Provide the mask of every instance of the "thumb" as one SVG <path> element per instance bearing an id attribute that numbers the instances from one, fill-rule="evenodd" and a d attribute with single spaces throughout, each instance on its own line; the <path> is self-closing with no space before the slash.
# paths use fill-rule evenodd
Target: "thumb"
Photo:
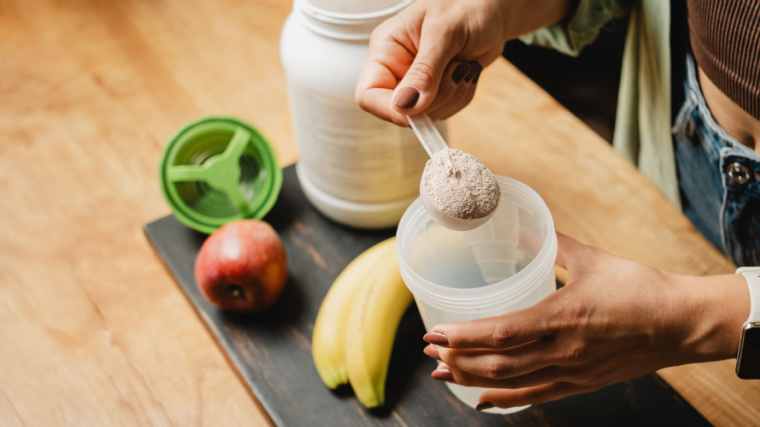
<path id="1" fill-rule="evenodd" d="M 423 31 L 420 40 L 419 48 L 413 62 L 397 86 L 391 99 L 394 108 L 404 114 L 411 115 L 423 112 L 432 104 L 439 90 L 444 72 L 449 62 L 454 58 L 457 50 L 441 39 L 440 31 L 436 36 L 434 30 Z"/>
<path id="2" fill-rule="evenodd" d="M 555 264 L 563 269 L 567 270 L 568 274 L 583 268 L 591 255 L 589 252 L 590 247 L 557 231 L 558 250 Z"/>

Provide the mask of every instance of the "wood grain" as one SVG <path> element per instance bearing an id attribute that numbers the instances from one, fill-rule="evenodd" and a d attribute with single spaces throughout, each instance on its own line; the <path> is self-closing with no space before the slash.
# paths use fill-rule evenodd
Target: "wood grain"
<path id="1" fill-rule="evenodd" d="M 232 114 L 257 125 L 276 145 L 282 164 L 292 163 L 296 156 L 285 100 L 268 105 L 265 100 L 280 99 L 285 85 L 277 60 L 277 37 L 289 7 L 276 1 L 173 2 L 5 1 L 0 7 L 0 192 L 0 336 L 0 425 L 268 425 L 262 414 L 141 234 L 143 224 L 168 212 L 157 184 L 157 166 L 164 143 L 182 123 L 206 114 Z"/>
<path id="2" fill-rule="evenodd" d="M 53 1 L 0 0 L 0 224 L 0 420 L 7 425 L 259 425 L 268 423 L 141 234 L 142 225 L 169 212 L 157 186 L 157 166 L 164 143 L 185 122 L 206 114 L 233 115 L 256 125 L 275 145 L 283 166 L 297 159 L 286 101 L 284 77 L 278 59 L 278 36 L 291 4 L 277 0 Z M 473 105 L 451 122 L 453 143 L 485 158 L 498 173 L 517 177 L 537 189 L 549 203 L 559 230 L 622 255 L 677 271 L 698 274 L 732 271 L 732 267 L 631 167 L 614 155 L 597 136 L 506 62 L 500 61 L 485 74 Z M 715 425 L 745 424 L 760 419 L 758 383 L 736 381 L 728 362 L 668 369 L 661 374 Z"/>

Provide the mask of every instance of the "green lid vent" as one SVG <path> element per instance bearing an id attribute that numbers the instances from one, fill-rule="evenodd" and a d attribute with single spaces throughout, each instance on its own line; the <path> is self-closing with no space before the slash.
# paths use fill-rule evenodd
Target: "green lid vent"
<path id="1" fill-rule="evenodd" d="M 270 143 L 252 126 L 233 118 L 211 117 L 192 122 L 181 129 L 166 146 L 161 160 L 160 177 L 163 194 L 178 219 L 186 225 L 201 232 L 210 233 L 220 226 L 237 219 L 250 218 L 261 219 L 268 213 L 276 201 L 282 185 L 282 173 L 275 153 Z"/>

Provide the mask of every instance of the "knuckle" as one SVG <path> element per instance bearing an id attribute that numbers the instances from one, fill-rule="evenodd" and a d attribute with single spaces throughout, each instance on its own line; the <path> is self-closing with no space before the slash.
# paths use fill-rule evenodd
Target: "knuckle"
<path id="1" fill-rule="evenodd" d="M 589 318 L 591 307 L 584 301 L 580 301 L 576 298 L 566 298 L 561 305 L 560 311 L 560 316 L 563 320 L 563 326 L 577 327 L 585 324 Z"/>
<path id="2" fill-rule="evenodd" d="M 372 46 L 380 39 L 384 38 L 389 32 L 390 27 L 394 24 L 392 18 L 385 21 L 373 29 L 370 34 L 370 46 Z"/>
<path id="3" fill-rule="evenodd" d="M 492 343 L 495 348 L 504 348 L 509 346 L 513 336 L 513 332 L 509 326 L 500 324 L 493 328 L 491 335 Z"/>
<path id="4" fill-rule="evenodd" d="M 428 31 L 432 34 L 436 34 L 438 39 L 444 41 L 448 47 L 454 50 L 459 50 L 461 40 L 465 40 L 466 32 L 460 25 L 451 25 L 444 21 L 437 22 L 432 20 L 428 22 L 427 27 Z"/>
<path id="5" fill-rule="evenodd" d="M 416 61 L 409 69 L 406 74 L 406 78 L 411 78 L 424 86 L 417 89 L 424 90 L 429 89 L 429 86 L 435 81 L 436 73 L 432 66 L 431 66 L 424 61 Z"/>
<path id="6" fill-rule="evenodd" d="M 578 363 L 584 361 L 588 354 L 588 349 L 584 343 L 573 343 L 566 346 L 564 353 L 564 358 L 569 361 Z"/>
<path id="7" fill-rule="evenodd" d="M 558 311 L 553 302 L 542 300 L 534 306 L 535 310 L 533 312 L 532 323 L 537 330 L 541 331 L 546 335 L 552 335 L 558 332 L 559 326 L 556 320 L 560 318 Z"/>
<path id="8" fill-rule="evenodd" d="M 372 30 L 370 34 L 370 45 L 384 39 L 391 38 L 393 34 L 395 34 L 404 29 L 405 24 L 399 15 L 396 15 L 384 21 Z"/>
<path id="9" fill-rule="evenodd" d="M 499 359 L 493 359 L 486 364 L 485 371 L 485 376 L 492 379 L 505 379 L 511 376 L 512 370 L 511 366 L 503 360 Z"/>

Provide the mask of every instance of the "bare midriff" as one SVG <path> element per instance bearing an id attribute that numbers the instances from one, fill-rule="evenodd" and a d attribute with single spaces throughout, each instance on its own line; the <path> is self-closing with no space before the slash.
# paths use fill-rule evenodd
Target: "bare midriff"
<path id="1" fill-rule="evenodd" d="M 715 121 L 731 136 L 743 144 L 760 154 L 760 120 L 756 119 L 722 92 L 707 76 L 701 68 L 698 68 L 699 83 L 706 103 Z"/>

